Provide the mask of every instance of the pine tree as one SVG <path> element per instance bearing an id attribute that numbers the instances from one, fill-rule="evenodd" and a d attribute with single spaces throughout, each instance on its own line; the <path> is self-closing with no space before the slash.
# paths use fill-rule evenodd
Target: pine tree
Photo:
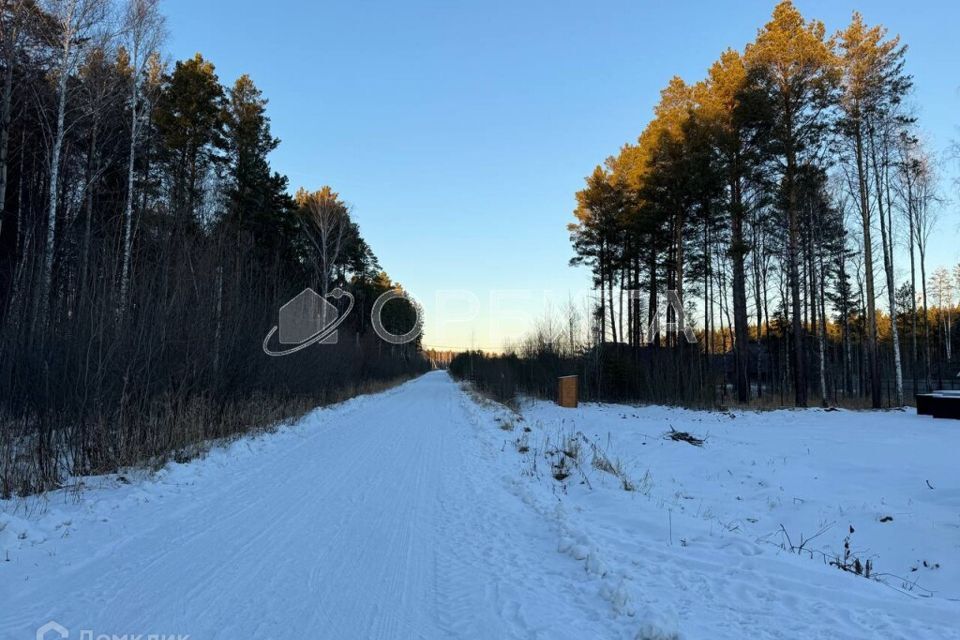
<path id="1" fill-rule="evenodd" d="M 726 204 L 730 225 L 730 238 L 728 250 L 732 265 L 731 287 L 733 295 L 734 345 L 737 394 L 740 402 L 749 400 L 749 378 L 748 374 L 749 344 L 745 260 L 751 248 L 745 237 L 745 226 L 748 214 L 745 193 L 758 162 L 756 136 L 748 127 L 750 102 L 747 92 L 747 72 L 739 52 L 727 49 L 709 71 L 705 101 L 704 114 L 710 124 L 726 184 Z"/>
<path id="2" fill-rule="evenodd" d="M 868 308 L 868 348 L 871 359 L 871 388 L 874 407 L 880 407 L 879 361 L 876 342 L 877 336 L 871 232 L 874 206 L 880 223 L 882 252 L 891 317 L 896 317 L 895 288 L 893 278 L 891 185 L 889 181 L 892 150 L 896 140 L 909 121 L 896 112 L 911 84 L 910 78 L 903 73 L 904 48 L 899 44 L 899 38 L 886 39 L 886 30 L 879 26 L 867 27 L 859 13 L 854 13 L 850 25 L 837 36 L 843 72 L 843 91 L 840 103 L 843 115 L 839 122 L 839 129 L 849 144 L 848 162 L 853 165 L 864 238 Z M 903 404 L 902 377 L 898 332 L 894 321 L 892 328 L 896 382 L 896 405 Z"/>
<path id="3" fill-rule="evenodd" d="M 828 115 L 838 77 L 838 69 L 831 42 L 826 39 L 824 25 L 818 21 L 806 21 L 790 1 L 784 1 L 776 6 L 771 20 L 759 32 L 756 41 L 748 46 L 745 53 L 745 64 L 753 79 L 769 99 L 773 118 L 770 135 L 775 142 L 784 195 L 782 203 L 786 219 L 788 276 L 791 300 L 790 311 L 795 398 L 796 406 L 807 406 L 807 379 L 805 363 L 805 345 L 802 318 L 800 268 L 800 218 L 797 183 L 800 166 L 821 149 L 829 122 Z"/>
<path id="4" fill-rule="evenodd" d="M 170 182 L 171 204 L 177 226 L 181 230 L 192 222 L 199 222 L 193 217 L 200 213 L 198 208 L 201 203 L 201 187 L 208 174 L 221 159 L 220 153 L 224 145 L 223 132 L 225 121 L 225 94 L 216 74 L 214 65 L 198 53 L 193 58 L 177 62 L 173 72 L 167 79 L 157 104 L 154 118 L 161 141 Z"/>

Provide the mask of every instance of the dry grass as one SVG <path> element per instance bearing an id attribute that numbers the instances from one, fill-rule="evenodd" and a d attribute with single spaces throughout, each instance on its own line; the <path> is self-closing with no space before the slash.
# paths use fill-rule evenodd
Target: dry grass
<path id="1" fill-rule="evenodd" d="M 463 381 L 460 385 L 461 389 L 473 400 L 478 404 L 487 408 L 506 408 L 519 417 L 519 405 L 516 399 L 512 399 L 505 401 L 498 400 L 492 393 L 481 388 L 476 384 L 469 381 Z"/>
<path id="2" fill-rule="evenodd" d="M 516 447 L 519 454 L 527 454 L 530 450 L 528 435 L 525 433 L 515 441 Z"/>
<path id="3" fill-rule="evenodd" d="M 622 489 L 629 492 L 638 491 L 648 496 L 652 485 L 652 479 L 648 470 L 639 484 L 635 483 L 626 470 L 626 466 L 620 458 L 611 458 L 607 451 L 601 448 L 591 441 L 592 455 L 591 465 L 599 471 L 609 474 L 617 479 Z"/>
<path id="4" fill-rule="evenodd" d="M 144 407 L 127 407 L 78 425 L 65 418 L 0 418 L 0 499 L 29 495 L 60 487 L 67 477 L 105 474 L 132 467 L 159 469 L 170 461 L 181 463 L 203 456 L 212 447 L 252 433 L 270 432 L 282 425 L 298 419 L 317 407 L 328 406 L 362 395 L 377 393 L 406 382 L 414 376 L 404 376 L 389 380 L 353 385 L 323 393 L 319 397 L 303 396 L 284 398 L 262 395 L 219 403 L 201 395 L 188 399 L 162 398 Z"/>

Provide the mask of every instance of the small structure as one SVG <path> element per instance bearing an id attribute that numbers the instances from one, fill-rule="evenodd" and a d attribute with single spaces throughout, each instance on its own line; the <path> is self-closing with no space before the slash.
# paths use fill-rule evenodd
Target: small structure
<path id="1" fill-rule="evenodd" d="M 558 381 L 558 405 L 565 408 L 578 408 L 578 376 L 574 375 L 566 376 L 560 377 Z"/>
<path id="2" fill-rule="evenodd" d="M 928 415 L 938 418 L 960 419 L 960 391 L 952 390 L 939 390 L 924 394 L 917 394 L 916 399 L 917 411 L 918 415 Z"/>

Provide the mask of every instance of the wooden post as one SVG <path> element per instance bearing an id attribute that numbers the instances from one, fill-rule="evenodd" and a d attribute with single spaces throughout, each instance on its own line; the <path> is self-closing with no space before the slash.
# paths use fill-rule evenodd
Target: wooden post
<path id="1" fill-rule="evenodd" d="M 572 375 L 570 376 L 563 376 L 558 379 L 558 405 L 565 408 L 578 408 L 578 376 Z"/>

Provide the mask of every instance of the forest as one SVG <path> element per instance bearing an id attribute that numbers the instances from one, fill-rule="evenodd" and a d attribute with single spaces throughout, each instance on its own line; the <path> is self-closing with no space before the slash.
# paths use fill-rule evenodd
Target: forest
<path id="1" fill-rule="evenodd" d="M 382 292 L 398 287 L 383 270 L 343 198 L 330 187 L 290 191 L 287 178 L 272 170 L 268 156 L 281 142 L 271 134 L 266 98 L 247 74 L 223 84 L 212 62 L 199 54 L 171 65 L 163 54 L 165 24 L 156 0 L 129 0 L 121 6 L 107 0 L 4 0 L 0 17 L 0 381 L 0 496 L 29 493 L 54 486 L 67 476 L 110 471 L 134 463 L 155 464 L 195 456 L 201 443 L 277 423 L 313 408 L 427 369 L 417 342 L 401 346 L 386 345 L 369 328 L 370 305 Z M 281 358 L 266 357 L 260 345 L 283 304 L 308 286 L 325 295 L 336 285 L 352 291 L 357 307 L 339 331 L 339 342 Z M 384 308 L 384 324 L 400 333 L 412 325 L 414 308 L 401 300 Z"/>
<path id="2" fill-rule="evenodd" d="M 545 340 L 541 330 L 506 359 L 464 355 L 458 364 L 496 368 L 491 384 L 501 386 L 506 369 L 523 390 L 552 395 L 555 373 L 581 373 L 588 397 L 703 403 L 841 404 L 879 408 L 912 402 L 914 393 L 952 385 L 958 368 L 951 346 L 960 268 L 929 265 L 928 243 L 938 224 L 956 224 L 938 217 L 948 206 L 942 164 L 958 159 L 941 157 L 925 139 L 911 96 L 913 81 L 907 66 L 907 45 L 881 25 L 870 25 L 856 12 L 847 27 L 831 35 L 820 21 L 805 18 L 790 1 L 784 1 L 742 50 L 726 49 L 696 83 L 672 77 L 641 134 L 594 170 L 576 196 L 575 220 L 569 226 L 574 254 L 571 264 L 589 267 L 596 292 L 587 335 L 578 340 Z M 650 341 L 647 334 L 667 291 L 677 291 L 700 346 L 691 346 L 662 330 Z M 675 322 L 673 307 L 666 309 L 666 322 Z"/>
<path id="3" fill-rule="evenodd" d="M 422 353 L 419 341 L 403 346 L 384 344 L 369 327 L 370 308 L 381 293 L 399 287 L 381 267 L 346 199 L 329 186 L 293 188 L 268 160 L 281 142 L 271 133 L 266 98 L 247 74 L 225 83 L 202 53 L 173 63 L 164 54 L 165 23 L 157 0 L 3 0 L 0 27 L 0 494 L 27 493 L 54 485 L 71 474 L 96 473 L 133 463 L 191 456 L 200 443 L 285 419 L 312 407 L 422 371 L 433 361 L 509 400 L 518 391 L 553 396 L 557 375 L 579 373 L 584 398 L 687 404 L 904 406 L 916 392 L 954 385 L 958 367 L 952 347 L 960 268 L 929 263 L 929 242 L 952 205 L 944 158 L 923 135 L 905 42 L 857 14 L 836 34 L 783 1 L 746 47 L 723 51 L 699 81 L 669 80 L 645 128 L 585 178 L 569 228 L 573 266 L 590 270 L 595 292 L 587 314 L 573 308 L 501 355 Z M 283 304 L 308 286 L 325 295 L 340 286 L 357 301 L 337 343 L 282 358 L 266 357 L 260 346 Z M 386 323 L 404 333 L 418 310 L 402 301 L 386 307 Z M 697 344 L 664 329 L 679 319 L 666 294 L 675 291 Z"/>

